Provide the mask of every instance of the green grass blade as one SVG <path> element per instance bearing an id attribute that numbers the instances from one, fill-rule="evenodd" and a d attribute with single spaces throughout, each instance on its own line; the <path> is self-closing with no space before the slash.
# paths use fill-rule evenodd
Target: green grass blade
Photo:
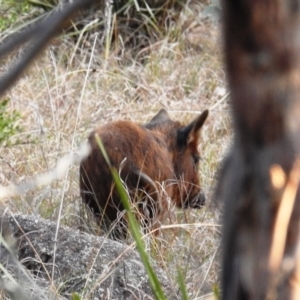
<path id="1" fill-rule="evenodd" d="M 182 299 L 184 300 L 188 300 L 189 298 L 187 293 L 186 286 L 182 272 L 178 267 L 177 274 L 178 272 L 177 277 L 178 281 L 180 290 L 181 291 Z"/>
<path id="2" fill-rule="evenodd" d="M 117 190 L 119 194 L 127 214 L 129 225 L 130 230 L 134 239 L 136 243 L 137 249 L 140 255 L 142 261 L 145 267 L 147 273 L 149 277 L 151 287 L 156 299 L 159 300 L 166 300 L 161 284 L 158 279 L 156 274 L 150 263 L 148 254 L 147 254 L 140 230 L 140 227 L 133 213 L 131 212 L 129 199 L 124 187 L 123 186 L 118 173 L 116 169 L 112 166 L 103 144 L 100 138 L 97 134 L 95 137 L 101 152 L 108 164 L 115 182 Z"/>

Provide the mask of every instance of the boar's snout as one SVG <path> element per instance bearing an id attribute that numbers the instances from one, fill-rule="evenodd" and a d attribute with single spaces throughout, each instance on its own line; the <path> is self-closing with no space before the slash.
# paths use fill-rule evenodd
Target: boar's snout
<path id="1" fill-rule="evenodd" d="M 184 208 L 193 208 L 198 209 L 196 208 L 201 208 L 205 205 L 206 199 L 206 198 L 205 194 L 201 191 L 190 200 L 185 201 L 184 206 Z"/>
<path id="2" fill-rule="evenodd" d="M 194 202 L 194 206 L 192 207 L 196 208 L 200 208 L 204 206 L 206 201 L 206 197 L 204 193 L 205 192 L 200 191 L 202 192 L 199 192 L 197 196 L 196 195 Z"/>

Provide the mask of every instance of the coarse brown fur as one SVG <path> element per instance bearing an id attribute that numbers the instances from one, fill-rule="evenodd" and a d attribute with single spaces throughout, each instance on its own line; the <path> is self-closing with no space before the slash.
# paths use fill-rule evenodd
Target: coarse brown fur
<path id="1" fill-rule="evenodd" d="M 142 125 L 128 121 L 118 121 L 101 126 L 94 130 L 89 137 L 89 142 L 91 146 L 91 154 L 80 164 L 80 189 L 82 199 L 93 211 L 99 223 L 107 230 L 117 221 L 123 206 L 120 198 L 114 186 L 114 182 L 108 165 L 96 141 L 95 135 L 99 136 L 107 153 L 112 165 L 119 171 L 121 179 L 125 183 L 131 199 L 138 206 L 139 216 L 144 226 L 148 225 L 153 229 L 157 226 L 172 204 L 178 207 L 187 208 L 201 208 L 205 202 L 205 197 L 200 188 L 198 170 L 200 155 L 198 150 L 199 132 L 208 115 L 208 110 L 205 111 L 186 127 L 179 122 L 172 120 L 163 108 L 149 123 Z M 127 228 L 122 227 L 120 232 L 120 226 L 116 226 L 119 230 L 114 232 L 115 237 L 125 237 Z M 121 225 L 124 219 L 118 221 Z"/>

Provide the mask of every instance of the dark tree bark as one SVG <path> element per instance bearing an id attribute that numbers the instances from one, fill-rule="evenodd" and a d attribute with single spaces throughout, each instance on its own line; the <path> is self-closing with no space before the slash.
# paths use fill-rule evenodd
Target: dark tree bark
<path id="1" fill-rule="evenodd" d="M 223 300 L 300 299 L 300 245 L 299 241 L 300 209 L 300 193 L 298 189 L 300 169 L 299 165 L 300 143 L 300 0 L 223 0 L 225 57 L 229 86 L 231 93 L 231 103 L 235 136 L 233 146 L 221 170 L 217 195 L 224 204 L 223 224 L 222 295 Z"/>

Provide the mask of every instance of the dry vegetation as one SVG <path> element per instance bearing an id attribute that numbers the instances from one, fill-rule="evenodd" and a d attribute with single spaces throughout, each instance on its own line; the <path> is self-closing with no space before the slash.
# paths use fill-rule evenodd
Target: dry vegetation
<path id="1" fill-rule="evenodd" d="M 1 148 L 0 183 L 6 185 L 27 179 L 50 170 L 63 155 L 77 148 L 95 126 L 119 119 L 127 119 L 143 123 L 148 121 L 160 108 L 165 107 L 172 117 L 187 122 L 206 108 L 210 109 L 210 116 L 203 129 L 201 147 L 202 157 L 200 174 L 203 188 L 207 193 L 208 206 L 202 210 L 175 211 L 165 223 L 173 228 L 165 228 L 159 238 L 148 243 L 149 254 L 167 273 L 171 282 L 176 286 L 176 269 L 181 268 L 186 279 L 187 289 L 191 299 L 203 299 L 203 295 L 212 293 L 214 286 L 218 284 L 219 214 L 211 205 L 216 172 L 230 141 L 231 133 L 222 60 L 222 50 L 219 26 L 201 19 L 201 12 L 203 7 L 199 4 L 198 10 L 187 10 L 181 18 L 193 18 L 191 25 L 185 30 L 177 41 L 168 42 L 167 38 L 156 44 L 146 60 L 141 63 L 133 60 L 123 65 L 113 52 L 107 59 L 97 52 L 86 54 L 82 51 L 74 56 L 76 46 L 63 37 L 55 39 L 19 81 L 4 97 L 10 99 L 10 108 L 21 113 L 20 125 L 23 129 L 22 133 L 12 138 L 18 140 L 18 145 Z M 79 195 L 78 180 L 78 167 L 72 166 L 65 178 L 16 198 L 10 199 L 5 204 L 13 212 L 20 212 L 54 220 L 60 218 L 63 225 L 94 231 L 91 222 L 87 225 L 86 211 L 83 209 Z M 183 227 L 176 224 L 188 224 Z"/>

